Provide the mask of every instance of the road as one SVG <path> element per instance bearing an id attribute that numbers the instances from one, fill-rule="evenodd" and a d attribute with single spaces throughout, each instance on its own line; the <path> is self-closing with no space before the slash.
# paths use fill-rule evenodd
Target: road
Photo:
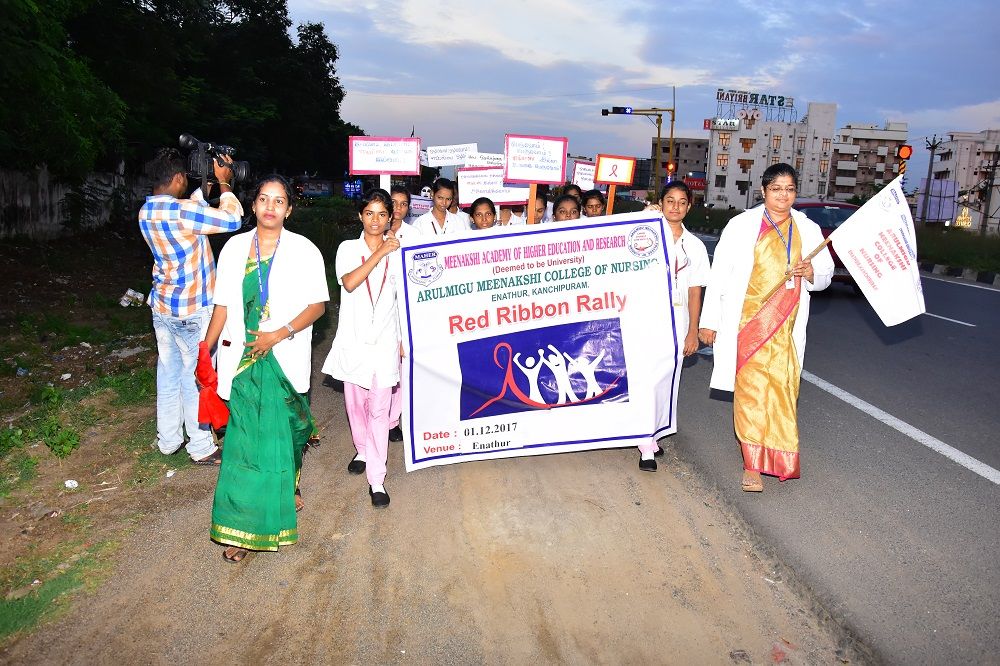
<path id="1" fill-rule="evenodd" d="M 697 429 L 699 438 L 678 438 L 670 446 L 719 488 L 779 558 L 797 573 L 838 620 L 889 663 L 995 663 L 1000 647 L 1000 488 L 996 481 L 1000 462 L 998 392 L 1000 377 L 1000 291 L 926 277 L 923 286 L 928 314 L 892 328 L 884 327 L 865 300 L 844 286 L 834 285 L 813 299 L 799 408 L 803 478 L 783 483 L 766 477 L 764 494 L 744 494 L 738 488 L 741 460 L 732 432 L 731 395 L 707 391 L 712 357 L 701 355 L 684 372 L 680 411 L 680 432 Z M 819 387 L 830 384 L 912 427 L 905 432 L 850 403 Z M 937 440 L 978 461 L 987 479 L 916 440 Z"/>

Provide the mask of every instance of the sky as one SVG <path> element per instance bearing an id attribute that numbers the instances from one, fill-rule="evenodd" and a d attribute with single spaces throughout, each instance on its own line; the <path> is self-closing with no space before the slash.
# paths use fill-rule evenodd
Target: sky
<path id="1" fill-rule="evenodd" d="M 573 155 L 615 154 L 648 157 L 655 127 L 646 117 L 601 115 L 601 109 L 613 106 L 670 107 L 676 87 L 675 136 L 708 137 L 702 121 L 715 115 L 717 87 L 793 97 L 801 118 L 809 101 L 837 103 L 837 128 L 849 123 L 907 122 L 914 153 L 907 174 L 925 177 L 928 164 L 927 139 L 953 132 L 1000 128 L 1000 3 L 995 0 L 852 0 L 803 0 L 666 2 L 651 0 L 507 0 L 503 2 L 442 0 L 288 0 L 293 23 L 321 22 L 340 53 L 336 71 L 346 92 L 341 115 L 373 136 L 409 136 L 412 128 L 425 146 L 477 142 L 481 152 L 502 152 L 504 133 L 566 136 Z"/>

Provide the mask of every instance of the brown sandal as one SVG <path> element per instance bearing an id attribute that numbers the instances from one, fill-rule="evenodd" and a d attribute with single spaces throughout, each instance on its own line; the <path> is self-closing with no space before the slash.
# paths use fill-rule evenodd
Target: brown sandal
<path id="1" fill-rule="evenodd" d="M 305 506 L 300 489 L 296 489 L 294 494 L 295 500 L 295 511 L 300 512 Z"/>
<path id="2" fill-rule="evenodd" d="M 240 547 L 232 546 L 225 549 L 223 553 L 223 557 L 227 562 L 235 564 L 240 562 L 249 554 L 248 550 Z"/>
<path id="3" fill-rule="evenodd" d="M 744 470 L 743 476 L 741 482 L 741 489 L 745 492 L 763 492 L 763 482 L 760 473 L 749 470 Z"/>

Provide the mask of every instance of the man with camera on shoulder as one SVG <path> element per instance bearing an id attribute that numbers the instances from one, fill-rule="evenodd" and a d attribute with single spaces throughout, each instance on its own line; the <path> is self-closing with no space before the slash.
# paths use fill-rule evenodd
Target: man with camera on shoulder
<path id="1" fill-rule="evenodd" d="M 214 174 L 222 193 L 217 207 L 208 206 L 200 187 L 188 198 L 183 198 L 188 188 L 186 159 L 175 149 L 163 148 L 148 165 L 148 174 L 153 182 L 152 195 L 148 196 L 138 215 L 139 227 L 153 255 L 152 288 L 147 301 L 151 308 L 158 353 L 156 382 L 157 392 L 157 444 L 162 453 L 170 455 L 184 445 L 184 429 L 188 435 L 187 453 L 196 464 L 219 465 L 222 453 L 215 444 L 210 430 L 200 430 L 198 422 L 199 394 L 195 379 L 199 343 L 204 337 L 210 317 L 215 277 L 215 260 L 206 235 L 237 231 L 242 224 L 243 208 L 232 191 L 233 173 L 229 156 L 213 160 Z"/>

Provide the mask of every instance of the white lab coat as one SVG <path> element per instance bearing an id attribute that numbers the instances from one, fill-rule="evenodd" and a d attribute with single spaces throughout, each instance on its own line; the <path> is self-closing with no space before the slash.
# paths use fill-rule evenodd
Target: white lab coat
<path id="1" fill-rule="evenodd" d="M 754 249 L 760 230 L 764 208 L 762 204 L 731 219 L 723 231 L 713 257 L 711 272 L 700 320 L 699 328 L 714 330 L 717 334 L 714 346 L 714 367 L 710 383 L 711 388 L 730 392 L 734 390 L 736 372 L 737 336 L 744 302 L 754 262 Z M 823 290 L 830 284 L 834 270 L 834 264 L 828 249 L 824 248 L 812 261 L 814 276 L 813 282 L 803 281 L 798 311 L 792 334 L 800 368 L 803 363 L 811 292 Z M 806 256 L 825 240 L 819 227 L 802 213 L 793 209 L 792 213 L 796 233 L 800 234 L 802 255 Z"/>

